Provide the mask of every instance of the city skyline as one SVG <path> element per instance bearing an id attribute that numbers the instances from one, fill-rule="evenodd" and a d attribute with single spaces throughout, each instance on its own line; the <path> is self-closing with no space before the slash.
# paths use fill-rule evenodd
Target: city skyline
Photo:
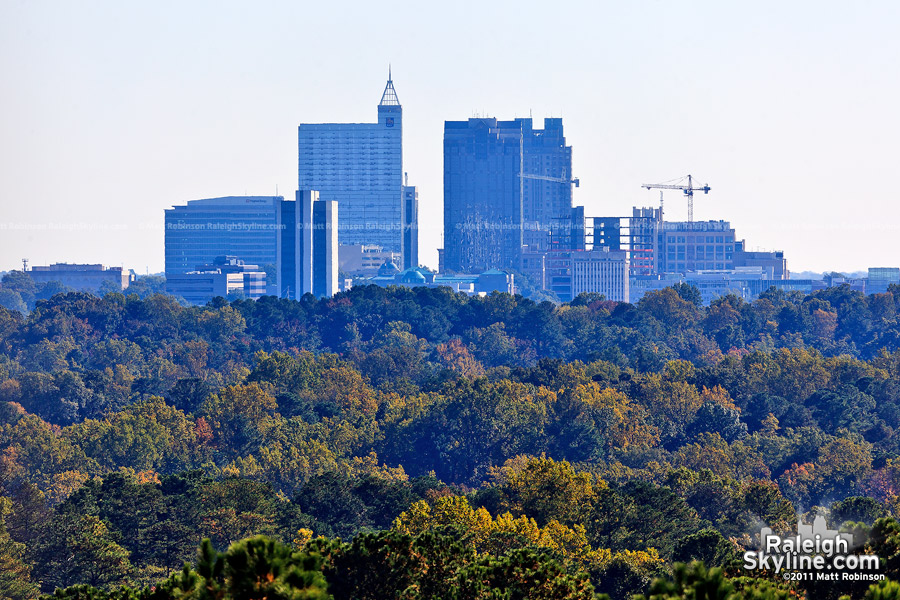
<path id="1" fill-rule="evenodd" d="M 103 263 L 157 273 L 163 269 L 163 210 L 193 199 L 247 194 L 292 196 L 296 179 L 296 127 L 303 122 L 369 122 L 390 64 L 404 106 L 405 165 L 420 193 L 420 261 L 436 268 L 442 228 L 442 132 L 444 121 L 472 117 L 563 117 L 579 187 L 572 200 L 596 216 L 626 216 L 633 206 L 658 206 L 659 194 L 639 187 L 691 173 L 713 190 L 696 200 L 696 220 L 725 219 L 754 247 L 785 251 L 791 270 L 857 270 L 900 263 L 891 243 L 900 235 L 900 208 L 889 183 L 896 157 L 898 84 L 890 77 L 900 44 L 890 33 L 900 21 L 897 7 L 886 2 L 848 9 L 835 3 L 755 4 L 752 12 L 705 2 L 641 7 L 577 4 L 548 13 L 538 3 L 481 5 L 463 3 L 451 14 L 400 2 L 390 10 L 352 2 L 352 19 L 336 8 L 275 4 L 245 12 L 236 3 L 126 7 L 104 2 L 76 6 L 47 2 L 0 6 L 0 71 L 8 85 L 2 100 L 0 270 L 19 268 L 26 257 L 34 264 L 61 262 Z M 666 216 L 677 221 L 687 213 L 680 194 L 666 194 Z M 481 23 L 503 23 L 502 28 L 470 27 L 467 15 L 478 6 Z"/>

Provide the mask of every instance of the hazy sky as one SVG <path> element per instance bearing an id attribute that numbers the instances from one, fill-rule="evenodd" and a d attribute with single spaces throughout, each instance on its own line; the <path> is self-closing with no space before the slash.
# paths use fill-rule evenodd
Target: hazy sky
<path id="1" fill-rule="evenodd" d="M 297 185 L 297 125 L 302 122 L 372 122 L 390 65 L 404 113 L 404 168 L 420 191 L 420 257 L 434 267 L 442 237 L 442 122 L 482 115 L 500 118 L 562 116 L 580 186 L 574 196 L 590 215 L 627 215 L 633 205 L 657 205 L 658 193 L 639 186 L 691 174 L 713 189 L 695 200 L 695 219 L 728 219 L 751 248 L 785 250 L 791 270 L 854 270 L 872 266 L 900 266 L 900 151 L 900 3 L 893 0 L 856 3 L 823 1 L 493 2 L 354 2 L 44 1 L 0 0 L 0 269 L 55 262 L 98 262 L 151 272 L 163 270 L 163 209 L 196 198 L 246 194 L 291 196 Z M 683 198 L 671 191 L 666 197 L 666 214 L 675 221 L 687 214 Z"/>

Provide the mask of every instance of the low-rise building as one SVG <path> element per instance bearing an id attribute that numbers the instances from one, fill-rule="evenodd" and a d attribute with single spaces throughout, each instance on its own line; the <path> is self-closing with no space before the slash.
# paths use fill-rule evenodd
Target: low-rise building
<path id="1" fill-rule="evenodd" d="M 387 262 L 399 265 L 401 260 L 401 253 L 387 250 L 381 246 L 369 244 L 353 244 L 349 245 L 340 245 L 338 249 L 340 270 L 349 275 L 359 277 L 369 277 L 377 275 L 379 268 Z"/>
<path id="2" fill-rule="evenodd" d="M 32 266 L 29 274 L 36 283 L 44 283 L 52 281 L 58 282 L 67 287 L 80 291 L 96 292 L 105 291 L 121 291 L 127 288 L 134 279 L 134 274 L 119 267 L 106 267 L 100 264 L 79 264 L 55 263 L 48 266 Z"/>
<path id="3" fill-rule="evenodd" d="M 407 269 L 400 271 L 398 267 L 390 262 L 386 262 L 380 267 L 378 275 L 365 280 L 361 284 L 374 284 L 384 287 L 392 285 L 399 285 L 409 287 L 448 287 L 455 292 L 462 292 L 470 295 L 487 294 L 497 291 L 512 294 L 516 293 L 514 274 L 502 270 L 492 269 L 479 274 L 437 274 L 421 267 Z"/>
<path id="4" fill-rule="evenodd" d="M 172 274 L 167 277 L 166 289 L 168 293 L 182 298 L 189 303 L 197 305 L 204 305 L 216 297 L 231 298 L 257 299 L 266 294 L 266 274 L 256 265 L 248 265 L 235 257 L 225 256 L 216 258 L 211 265 L 198 265 L 195 271 L 181 274 Z"/>
<path id="5" fill-rule="evenodd" d="M 900 268 L 894 267 L 877 267 L 868 269 L 868 275 L 866 289 L 866 294 L 885 293 L 890 285 L 900 285 Z"/>

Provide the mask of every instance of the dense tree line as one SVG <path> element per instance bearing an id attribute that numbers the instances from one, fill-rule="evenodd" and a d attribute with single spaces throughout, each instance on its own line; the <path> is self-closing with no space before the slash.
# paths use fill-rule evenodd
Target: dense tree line
<path id="1" fill-rule="evenodd" d="M 806 296 L 770 292 L 751 304 L 729 296 L 704 309 L 691 288 L 668 288 L 630 306 L 587 294 L 562 307 L 504 294 L 470 298 L 444 289 L 371 287 L 321 300 L 214 301 L 205 307 L 184 307 L 167 296 L 60 294 L 37 300 L 28 314 L 0 308 L 0 562 L 0 595 L 23 599 L 80 584 L 108 590 L 125 583 L 135 590 L 163 581 L 185 589 L 208 575 L 181 571 L 206 537 L 204 569 L 222 568 L 215 585 L 227 596 L 229 548 L 244 539 L 242 553 L 273 552 L 286 570 L 317 590 L 318 572 L 334 597 L 363 597 L 340 582 L 373 578 L 372 589 L 445 589 L 452 580 L 465 598 L 499 587 L 518 598 L 514 583 L 525 578 L 564 598 L 669 593 L 692 577 L 717 578 L 735 594 L 742 589 L 734 563 L 763 524 L 788 532 L 799 512 L 825 512 L 834 526 L 865 528 L 900 511 L 900 352 L 894 291 L 867 297 L 840 287 Z M 723 571 L 673 570 L 672 565 L 699 559 Z M 407 560 L 389 576 L 382 562 L 368 566 L 360 560 Z M 429 581 L 411 556 L 435 566 Z M 459 587 L 474 577 L 484 588 Z M 844 591 L 861 599 L 865 586 Z"/>

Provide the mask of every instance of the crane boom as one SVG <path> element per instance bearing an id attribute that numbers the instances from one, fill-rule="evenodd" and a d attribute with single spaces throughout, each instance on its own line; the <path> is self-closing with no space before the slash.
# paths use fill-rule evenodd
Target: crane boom
<path id="1" fill-rule="evenodd" d="M 642 187 L 646 189 L 658 189 L 663 190 L 667 189 L 683 191 L 688 200 L 688 222 L 693 222 L 693 195 L 695 191 L 701 191 L 708 194 L 711 189 L 708 184 L 698 187 L 693 186 L 692 176 L 690 174 L 686 176 L 687 181 L 687 185 L 667 184 L 643 184 Z"/>
<path id="2" fill-rule="evenodd" d="M 566 178 L 562 178 L 546 176 L 531 174 L 520 174 L 520 178 L 525 179 L 529 179 L 547 181 L 560 183 L 567 184 L 573 184 L 577 187 L 579 187 L 580 182 L 579 178 L 570 179 Z"/>

